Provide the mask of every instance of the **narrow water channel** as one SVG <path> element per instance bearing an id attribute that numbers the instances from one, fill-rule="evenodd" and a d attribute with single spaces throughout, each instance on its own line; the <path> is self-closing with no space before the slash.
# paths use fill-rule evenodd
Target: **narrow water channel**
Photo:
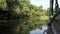
<path id="1" fill-rule="evenodd" d="M 44 30 L 47 30 L 47 26 L 42 26 L 42 29 L 38 29 L 38 28 L 34 30 L 30 31 L 30 34 L 43 34 Z M 46 32 L 45 34 L 47 34 Z"/>

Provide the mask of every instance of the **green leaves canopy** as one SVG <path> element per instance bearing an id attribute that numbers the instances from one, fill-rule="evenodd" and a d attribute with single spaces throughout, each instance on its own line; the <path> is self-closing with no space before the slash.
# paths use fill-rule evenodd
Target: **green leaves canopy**
<path id="1" fill-rule="evenodd" d="M 1 32 L 1 34 L 5 33 L 4 34 L 8 33 L 9 34 L 29 34 L 29 31 L 33 29 L 39 28 L 46 22 L 44 21 L 46 20 L 41 20 L 40 17 L 42 16 L 46 16 L 48 13 L 48 11 L 45 11 L 45 13 L 42 6 L 40 6 L 38 7 L 29 3 L 31 2 L 28 0 L 0 0 L 0 10 L 2 9 L 2 11 L 0 11 L 1 13 L 2 12 L 1 14 L 0 12 L 1 15 L 0 14 L 1 18 L 0 21 L 1 19 L 4 20 L 0 23 L 3 25 L 0 25 L 1 26 L 3 27 L 0 27 L 2 29 L 0 29 L 2 33 Z M 4 26 L 6 29 L 3 29 Z M 41 22 L 43 21 L 45 22 Z M 46 12 L 47 12 L 47 13 L 46 14 Z M 9 20 L 10 20 L 10 21 L 9 22 Z M 12 20 L 14 21 L 11 21 Z M 3 22 L 5 23 L 2 23 Z M 6 25 L 7 25 L 7 26 L 6 27 Z M 7 31 L 7 29 L 8 29 L 8 30 Z M 3 31 L 2 32 L 2 30 L 3 30 Z"/>

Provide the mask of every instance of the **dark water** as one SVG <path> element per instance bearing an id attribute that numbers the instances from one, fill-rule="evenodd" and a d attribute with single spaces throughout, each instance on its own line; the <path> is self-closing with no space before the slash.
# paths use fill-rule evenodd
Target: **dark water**
<path id="1" fill-rule="evenodd" d="M 30 34 L 43 34 L 44 30 L 47 30 L 47 26 L 42 26 L 42 29 L 38 29 L 38 28 L 34 30 L 30 31 Z M 46 32 L 45 34 L 47 34 Z"/>

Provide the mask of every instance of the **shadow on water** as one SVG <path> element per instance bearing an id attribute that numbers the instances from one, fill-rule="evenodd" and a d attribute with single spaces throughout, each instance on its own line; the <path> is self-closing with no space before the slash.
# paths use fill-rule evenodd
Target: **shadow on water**
<path id="1" fill-rule="evenodd" d="M 47 26 L 42 26 L 42 29 L 37 28 L 34 30 L 30 31 L 30 34 L 43 34 L 44 30 L 47 30 Z M 45 34 L 47 34 L 46 32 Z"/>

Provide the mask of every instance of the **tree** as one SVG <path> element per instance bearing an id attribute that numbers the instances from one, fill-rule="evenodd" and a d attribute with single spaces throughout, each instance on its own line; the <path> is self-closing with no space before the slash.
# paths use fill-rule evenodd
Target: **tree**
<path id="1" fill-rule="evenodd" d="M 41 16 L 45 16 L 47 13 L 45 15 L 45 13 L 42 6 L 37 7 L 37 6 L 30 4 L 30 1 L 28 0 L 0 0 L 0 22 L 1 20 L 0 24 L 1 23 L 0 27 L 1 25 L 0 30 L 1 33 L 0 34 L 29 34 L 29 31 L 33 29 L 36 29 L 37 27 L 40 28 L 44 23 L 41 22 L 44 21 L 45 23 L 45 20 L 41 20 L 40 18 Z M 4 30 L 4 28 L 5 28 L 5 29 Z"/>

